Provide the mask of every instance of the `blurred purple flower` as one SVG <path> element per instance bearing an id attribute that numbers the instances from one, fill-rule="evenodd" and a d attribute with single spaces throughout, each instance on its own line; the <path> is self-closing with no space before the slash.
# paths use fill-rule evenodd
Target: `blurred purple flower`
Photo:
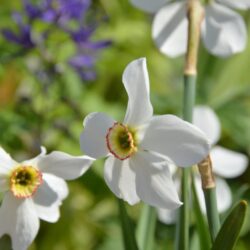
<path id="1" fill-rule="evenodd" d="M 41 47 L 46 50 L 46 45 L 42 44 L 53 34 L 54 29 L 58 29 L 65 33 L 69 34 L 71 39 L 75 44 L 77 53 L 68 59 L 68 63 L 79 75 L 84 80 L 93 80 L 96 76 L 94 69 L 97 51 L 110 46 L 111 42 L 107 40 L 96 41 L 92 41 L 92 36 L 100 22 L 104 20 L 96 20 L 94 15 L 89 16 L 88 20 L 86 17 L 87 12 L 90 11 L 91 0 L 46 0 L 40 1 L 36 4 L 29 0 L 23 0 L 23 11 L 20 13 L 14 13 L 13 18 L 19 29 L 17 33 L 15 33 L 9 29 L 3 29 L 2 32 L 3 36 L 9 41 L 18 44 L 24 48 L 31 49 L 38 46 L 32 39 L 32 23 L 37 20 L 53 24 L 55 25 L 49 27 L 41 36 Z"/>

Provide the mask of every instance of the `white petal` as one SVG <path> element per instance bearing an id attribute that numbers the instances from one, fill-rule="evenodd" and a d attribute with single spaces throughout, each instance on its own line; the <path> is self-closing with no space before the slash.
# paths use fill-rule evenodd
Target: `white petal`
<path id="1" fill-rule="evenodd" d="M 203 131 L 211 142 L 212 144 L 216 144 L 220 138 L 221 128 L 219 119 L 215 113 L 210 107 L 206 106 L 197 106 L 194 108 L 193 119 L 193 124 L 195 125 Z"/>
<path id="2" fill-rule="evenodd" d="M 9 191 L 4 197 L 2 205 L 0 209 L 0 238 L 4 234 L 10 234 L 12 241 L 12 246 L 13 250 L 27 250 L 28 247 L 32 242 L 35 238 L 38 232 L 39 226 L 39 220 L 34 207 L 33 201 L 30 199 L 18 199 L 13 196 Z"/>
<path id="3" fill-rule="evenodd" d="M 62 179 L 50 174 L 43 174 L 43 183 L 37 190 L 34 196 L 33 197 L 34 204 L 37 212 L 38 217 L 43 220 L 50 222 L 56 222 L 59 218 L 60 213 L 59 212 L 59 207 L 61 204 L 62 200 L 66 198 L 68 194 L 68 188 L 66 182 Z"/>
<path id="4" fill-rule="evenodd" d="M 202 31 L 202 35 L 204 43 L 207 49 L 213 54 L 222 57 L 226 57 L 239 52 L 243 51 L 246 45 L 247 38 L 247 34 L 246 27 L 242 18 L 240 15 L 230 9 L 215 3 L 211 4 L 206 7 L 205 22 L 203 22 Z"/>
<path id="5" fill-rule="evenodd" d="M 11 170 L 14 166 L 18 164 L 18 163 L 13 160 L 7 152 L 1 147 L 0 148 L 0 165 L 1 163 L 0 170 L 0 192 L 3 192 L 9 189 L 9 179 L 8 177 Z"/>
<path id="6" fill-rule="evenodd" d="M 109 128 L 112 127 L 115 121 L 104 113 L 90 113 L 84 120 L 84 129 L 82 133 L 80 138 L 80 142 L 81 150 L 87 154 L 88 155 L 94 158 L 99 158 L 107 155 L 109 151 L 108 150 L 106 143 L 106 135 L 108 131 Z"/>
<path id="7" fill-rule="evenodd" d="M 147 12 L 153 13 L 160 9 L 163 5 L 170 1 L 170 0 L 138 0 L 130 0 L 131 4 L 138 8 Z"/>
<path id="8" fill-rule="evenodd" d="M 131 164 L 133 168 L 136 173 L 136 187 L 137 193 L 141 200 L 148 204 L 152 206 L 170 209 L 174 209 L 178 207 L 182 204 L 179 199 L 176 187 L 172 179 L 170 172 L 168 168 L 168 163 L 165 158 L 160 157 L 149 152 L 137 152 L 131 159 Z"/>
<path id="9" fill-rule="evenodd" d="M 157 210 L 158 217 L 161 222 L 167 224 L 167 225 L 170 224 L 174 224 L 176 222 L 177 216 L 177 211 L 176 209 L 172 210 L 159 208 Z"/>
<path id="10" fill-rule="evenodd" d="M 215 173 L 225 178 L 232 178 L 240 176 L 246 169 L 248 165 L 248 158 L 243 154 L 229 150 L 225 148 L 218 146 L 217 146 L 212 149 L 210 154 L 213 166 L 213 169 Z"/>
<path id="11" fill-rule="evenodd" d="M 94 159 L 87 156 L 78 156 L 78 157 L 67 154 L 62 152 L 56 151 L 53 152 L 43 157 L 39 160 L 38 165 L 39 169 L 43 172 L 50 173 L 55 175 L 66 180 L 70 180 L 75 179 L 79 177 L 87 171 L 94 160 Z"/>
<path id="12" fill-rule="evenodd" d="M 169 4 L 161 9 L 156 15 L 153 22 L 152 31 L 152 35 L 155 42 L 160 51 L 170 57 L 176 57 L 185 53 L 187 46 L 187 36 L 188 22 L 186 16 L 186 4 L 183 0 L 183 2 L 178 2 Z"/>
<path id="13" fill-rule="evenodd" d="M 146 58 L 142 58 L 133 61 L 128 65 L 124 71 L 122 80 L 126 90 L 128 94 L 128 104 L 126 113 L 124 121 L 125 124 L 134 125 L 141 125 L 147 121 L 151 118 L 153 113 L 153 109 L 150 101 L 149 92 L 149 78 L 146 63 Z"/>
<path id="14" fill-rule="evenodd" d="M 1 147 L 0 148 L 0 160 L 1 164 L 0 171 L 0 176 L 3 175 L 7 175 L 5 174 L 9 175 L 8 174 L 13 167 L 18 164 L 17 162 L 13 160 L 9 154 Z"/>
<path id="15" fill-rule="evenodd" d="M 224 212 L 231 206 L 232 202 L 232 198 L 231 191 L 227 183 L 223 179 L 216 177 L 218 178 L 215 178 L 216 185 L 216 189 L 217 205 L 219 213 L 223 213 Z M 195 180 L 195 184 L 202 211 L 205 213 L 206 211 L 205 201 L 203 192 L 201 186 L 201 181 L 199 177 L 196 177 Z"/>
<path id="16" fill-rule="evenodd" d="M 235 0 L 218 0 L 216 1 L 222 4 L 224 4 L 232 8 L 242 9 L 242 10 L 250 8 L 250 1 L 248 0 L 239 0 L 233 1 Z"/>
<path id="17" fill-rule="evenodd" d="M 112 191 L 117 197 L 121 198 L 126 201 L 131 205 L 133 205 L 139 202 L 140 200 L 136 192 L 135 181 L 135 172 L 131 169 L 129 160 L 126 160 L 122 161 L 112 156 L 110 156 L 105 162 L 104 173 L 104 177 L 107 184 Z"/>
<path id="18" fill-rule="evenodd" d="M 172 115 L 163 115 L 161 116 L 153 117 L 145 131 L 144 139 L 143 137 L 140 147 L 144 149 L 160 153 L 167 156 L 174 161 L 176 165 L 181 166 L 190 166 L 199 162 L 207 156 L 209 151 L 209 145 L 207 141 L 206 137 L 203 132 L 196 127 L 189 123 L 184 121 L 177 117 Z"/>

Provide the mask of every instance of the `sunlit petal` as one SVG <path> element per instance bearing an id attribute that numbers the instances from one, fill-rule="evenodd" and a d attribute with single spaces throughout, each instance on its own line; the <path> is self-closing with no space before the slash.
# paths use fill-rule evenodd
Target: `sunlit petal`
<path id="1" fill-rule="evenodd" d="M 153 117 L 146 129 L 144 137 L 141 142 L 140 147 L 144 149 L 160 153 L 167 156 L 174 161 L 176 165 L 181 166 L 190 166 L 199 162 L 207 156 L 209 151 L 209 145 L 206 138 L 205 134 L 200 130 L 196 127 L 191 124 L 186 122 L 175 116 L 171 115 L 163 115 L 159 116 Z"/>
<path id="2" fill-rule="evenodd" d="M 214 172 L 222 177 L 227 178 L 234 178 L 240 176 L 246 169 L 248 165 L 248 159 L 246 155 L 218 146 L 217 146 L 212 149 L 210 154 L 213 166 L 213 168 Z"/>
<path id="3" fill-rule="evenodd" d="M 95 158 L 99 158 L 108 154 L 108 149 L 106 143 L 106 135 L 108 131 L 109 128 L 113 125 L 115 121 L 104 113 L 90 113 L 84 120 L 84 129 L 82 133 L 80 138 L 80 142 L 81 150 L 91 157 Z"/>
<path id="4" fill-rule="evenodd" d="M 149 152 L 138 152 L 135 156 L 131 158 L 131 164 L 133 169 L 136 173 L 136 189 L 137 193 L 141 200 L 148 204 L 152 206 L 170 209 L 174 209 L 178 207 L 182 204 L 179 199 L 176 187 L 172 179 L 172 177 L 168 168 L 168 162 L 163 158 L 153 154 Z"/>
<path id="5" fill-rule="evenodd" d="M 186 16 L 186 3 L 181 1 L 181 2 L 172 3 L 165 6 L 157 13 L 154 19 L 152 29 L 152 35 L 155 42 L 160 51 L 170 57 L 176 57 L 185 53 L 187 45 L 187 32 L 188 24 Z"/>
<path id="6" fill-rule="evenodd" d="M 153 109 L 150 101 L 149 92 L 149 79 L 145 57 L 134 61 L 129 64 L 124 71 L 122 79 L 126 90 L 128 94 L 128 100 L 127 111 L 125 116 L 124 123 L 132 126 L 141 125 L 147 121 L 151 118 L 153 113 Z"/>
<path id="7" fill-rule="evenodd" d="M 104 170 L 104 177 L 107 184 L 114 194 L 118 197 L 126 201 L 131 205 L 133 205 L 139 202 L 140 200 L 138 196 L 136 191 L 135 180 L 135 173 L 133 169 L 132 171 L 130 164 L 130 160 L 126 160 L 122 161 L 112 156 L 111 156 L 106 160 Z"/>
<path id="8" fill-rule="evenodd" d="M 36 236 L 38 232 L 39 226 L 39 221 L 32 199 L 16 199 L 9 191 L 4 197 L 3 202 L 0 209 L 0 238 L 4 234 L 9 234 L 12 240 L 12 246 L 13 250 L 26 250 L 32 242 Z"/>
<path id="9" fill-rule="evenodd" d="M 194 108 L 193 119 L 193 124 L 195 125 L 203 131 L 211 142 L 212 144 L 216 144 L 218 141 L 220 137 L 221 128 L 219 119 L 213 110 L 209 107 L 200 105 L 201 106 L 197 106 Z"/>
<path id="10" fill-rule="evenodd" d="M 56 151 L 53 152 L 43 157 L 39 160 L 38 165 L 39 169 L 43 172 L 50 173 L 55 175 L 66 180 L 69 180 L 74 179 L 79 177 L 87 171 L 94 160 L 94 159 L 87 156 L 78 156 L 78 157 L 67 154 L 62 152 Z"/>
<path id="11" fill-rule="evenodd" d="M 204 43 L 206 47 L 212 54 L 223 57 L 226 57 L 239 52 L 243 51 L 246 45 L 247 38 L 247 34 L 246 27 L 242 18 L 240 15 L 228 8 L 218 4 L 214 3 L 206 7 L 205 22 L 203 22 L 202 31 L 202 35 Z"/>

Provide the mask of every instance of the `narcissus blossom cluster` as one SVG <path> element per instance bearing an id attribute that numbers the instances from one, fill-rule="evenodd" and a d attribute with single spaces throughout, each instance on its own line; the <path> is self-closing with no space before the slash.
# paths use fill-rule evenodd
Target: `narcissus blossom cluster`
<path id="1" fill-rule="evenodd" d="M 45 148 L 42 148 L 42 153 L 35 158 L 18 163 L 14 160 L 0 146 L 0 192 L 4 193 L 3 199 L 0 209 L 0 237 L 5 234 L 11 235 L 12 245 L 13 250 L 26 250 L 38 233 L 39 227 L 39 219 L 53 223 L 57 221 L 60 215 L 59 208 L 62 202 L 68 196 L 68 188 L 65 180 L 71 180 L 80 177 L 89 167 L 93 160 L 92 158 L 86 156 L 74 157 L 65 153 L 57 151 L 47 154 Z"/>
<path id="2" fill-rule="evenodd" d="M 244 50 L 247 42 L 247 30 L 243 18 L 236 12 L 232 9 L 245 10 L 250 8 L 250 0 L 239 0 L 235 1 L 231 0 L 213 0 L 211 1 L 205 1 L 205 16 L 202 25 L 202 31 L 201 29 L 203 43 L 209 52 L 217 56 L 226 57 Z M 182 55 L 186 52 L 188 31 L 187 8 L 187 1 L 177 1 L 173 2 L 169 0 L 129 0 L 136 7 L 150 13 L 156 13 L 152 26 L 152 35 L 155 42 L 161 52 L 171 57 Z"/>

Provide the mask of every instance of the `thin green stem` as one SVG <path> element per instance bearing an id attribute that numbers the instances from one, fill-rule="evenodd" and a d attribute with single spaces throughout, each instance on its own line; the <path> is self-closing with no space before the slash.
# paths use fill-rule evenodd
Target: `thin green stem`
<path id="1" fill-rule="evenodd" d="M 148 205 L 144 204 L 138 225 L 137 232 L 136 237 L 137 235 L 137 239 L 138 245 L 140 250 L 153 250 L 154 248 L 154 237 L 156 222 L 156 209 Z"/>
<path id="2" fill-rule="evenodd" d="M 127 250 L 138 250 L 138 247 L 136 242 L 134 228 L 130 219 L 127 213 L 125 205 L 123 201 L 119 199 L 118 198 L 118 202 L 119 208 L 120 216 L 122 228 L 123 239 L 124 245 L 124 249 Z"/>
<path id="3" fill-rule="evenodd" d="M 190 178 L 190 168 L 185 168 L 187 169 L 183 169 L 181 183 L 181 199 L 183 203 L 179 210 L 178 219 L 176 230 L 176 240 L 175 249 L 180 250 L 189 250 L 189 210 L 190 212 L 189 203 Z M 192 116 L 195 99 L 195 95 L 196 75 L 184 75 L 184 81 L 183 114 L 183 118 L 187 121 L 192 122 Z"/>
<path id="4" fill-rule="evenodd" d="M 217 207 L 216 190 L 216 189 L 214 186 L 213 188 L 203 189 L 204 196 L 205 198 L 207 215 L 210 232 L 211 237 L 212 241 L 214 241 L 219 231 L 220 227 L 220 222 L 219 215 Z"/>
<path id="5" fill-rule="evenodd" d="M 194 181 L 195 181 L 193 174 L 194 173 L 191 174 L 192 180 L 191 185 L 192 191 L 193 205 L 195 216 L 195 222 L 197 227 L 197 231 L 199 235 L 200 243 L 200 249 L 203 250 L 209 250 L 211 247 L 211 242 L 208 227 L 204 216 L 201 210 L 201 209 Z"/>

